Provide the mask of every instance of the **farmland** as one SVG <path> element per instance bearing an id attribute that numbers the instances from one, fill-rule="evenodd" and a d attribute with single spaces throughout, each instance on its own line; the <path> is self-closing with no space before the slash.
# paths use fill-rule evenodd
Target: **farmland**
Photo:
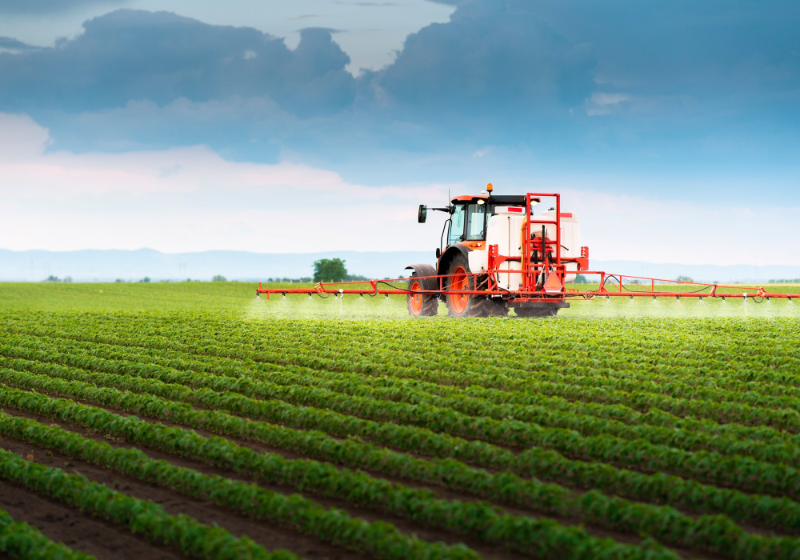
<path id="1" fill-rule="evenodd" d="M 363 558 L 638 559 L 715 558 L 746 559 L 800 558 L 800 324 L 797 303 L 689 302 L 585 302 L 556 319 L 407 320 L 403 298 L 255 300 L 251 284 L 154 284 L 150 285 L 0 285 L 0 553 L 10 557 L 359 559 Z"/>

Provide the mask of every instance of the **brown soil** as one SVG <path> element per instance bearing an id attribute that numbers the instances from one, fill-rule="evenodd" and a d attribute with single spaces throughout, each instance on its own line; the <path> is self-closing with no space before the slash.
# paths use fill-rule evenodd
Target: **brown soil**
<path id="1" fill-rule="evenodd" d="M 70 547 L 95 556 L 100 560 L 139 560 L 143 558 L 158 560 L 168 560 L 184 558 L 179 552 L 163 546 L 155 545 L 121 527 L 82 514 L 76 510 L 12 484 L 4 480 L 0 480 L 0 508 L 4 509 L 17 521 L 26 522 L 35 527 L 52 540 L 63 543 Z"/>
<path id="2" fill-rule="evenodd" d="M 284 548 L 310 559 L 360 559 L 364 556 L 341 549 L 330 547 L 309 536 L 278 527 L 269 527 L 264 521 L 251 520 L 230 510 L 189 498 L 176 492 L 149 485 L 134 478 L 19 441 L 6 438 L 0 441 L 0 446 L 23 456 L 33 452 L 34 461 L 51 466 L 63 468 L 65 463 L 69 464 L 68 472 L 81 474 L 90 480 L 102 483 L 133 497 L 151 500 L 161 505 L 170 514 L 187 513 L 199 521 L 210 524 L 215 522 L 237 536 L 245 535 L 269 549 Z M 359 508 L 344 501 L 297 492 L 292 489 L 268 484 L 258 481 L 259 487 L 289 495 L 293 493 L 303 495 L 326 507 L 335 507 L 346 511 L 351 515 L 371 522 L 381 520 L 391 523 L 405 533 L 416 534 L 419 538 L 432 542 L 440 541 L 450 544 L 463 543 L 489 558 L 516 560 L 526 557 L 520 554 L 506 552 L 502 547 L 485 545 L 476 539 L 426 529 L 404 519 Z M 215 474 L 252 483 L 251 477 L 147 448 L 147 455 L 154 459 L 163 459 L 177 466 L 194 469 L 205 474 Z M 125 442 L 110 440 L 80 427 L 50 420 L 16 410 L 5 410 L 10 414 L 32 418 L 48 424 L 57 424 L 66 429 L 97 440 L 105 441 L 115 447 L 135 447 Z"/>
<path id="3" fill-rule="evenodd" d="M 478 552 L 492 558 L 520 558 L 521 555 L 504 551 L 500 547 L 488 546 L 477 540 L 461 535 L 453 535 L 421 527 L 411 521 L 382 513 L 357 508 L 345 501 L 303 493 L 325 507 L 334 507 L 345 510 L 351 515 L 370 521 L 383 520 L 393 524 L 402 531 L 415 534 L 420 538 L 430 541 L 441 541 L 451 544 L 463 542 Z M 163 459 L 176 465 L 197 470 L 206 474 L 214 474 L 253 483 L 252 477 L 170 454 L 148 448 L 147 455 L 154 459 Z M 77 425 L 59 421 L 55 423 L 63 428 L 100 441 L 105 441 L 115 447 L 137 447 L 126 441 L 111 439 Z M 433 488 L 419 483 L 413 484 L 383 476 L 379 473 L 370 473 L 379 478 L 401 482 L 406 485 L 434 490 L 441 498 L 474 501 L 476 497 L 440 488 Z M 609 537 L 621 542 L 637 544 L 643 539 L 635 535 L 610 531 L 595 527 L 585 527 L 591 534 L 604 538 Z M 260 443 L 243 441 L 229 438 L 239 444 L 256 450 L 276 453 L 288 458 L 300 458 L 298 454 L 268 447 Z M 11 410 L 7 412 L 37 420 L 47 424 L 54 424 L 53 420 L 23 411 Z M 290 488 L 276 486 L 257 481 L 261 487 L 286 494 L 299 493 Z M 537 518 L 543 517 L 518 508 L 500 507 L 507 513 Z M 88 465 L 92 470 L 100 470 L 107 474 L 109 480 L 134 480 L 119 474 Z M 713 557 L 679 549 L 672 549 L 682 556 L 696 558 L 711 558 Z M 580 523 L 580 519 L 576 518 L 559 517 L 554 519 L 565 525 L 575 525 Z M 194 430 L 202 435 L 209 436 L 214 434 L 203 430 Z M 81 472 L 92 480 L 96 479 L 81 468 Z M 170 422 L 161 422 L 169 425 L 184 427 Z M 152 487 L 136 482 L 141 486 Z M 23 447 L 28 444 L 17 443 Z M 127 416 L 124 412 L 114 411 Z M 123 489 L 126 493 L 130 494 L 129 490 Z M 36 460 L 41 462 L 37 454 Z M 227 515 L 232 514 L 224 510 Z"/>
<path id="4" fill-rule="evenodd" d="M 0 443 L 3 448 L 44 465 L 60 468 L 71 474 L 80 474 L 92 481 L 101 483 L 111 488 L 133 497 L 158 503 L 170 514 L 186 513 L 201 523 L 219 525 L 236 536 L 246 535 L 269 550 L 280 549 L 290 550 L 306 558 L 324 560 L 362 560 L 365 556 L 322 544 L 312 537 L 267 524 L 267 523 L 246 517 L 201 500 L 192 499 L 174 491 L 150 485 L 133 478 L 54 452 L 20 441 L 4 438 Z M 62 520 L 58 520 L 62 525 L 66 525 Z"/>

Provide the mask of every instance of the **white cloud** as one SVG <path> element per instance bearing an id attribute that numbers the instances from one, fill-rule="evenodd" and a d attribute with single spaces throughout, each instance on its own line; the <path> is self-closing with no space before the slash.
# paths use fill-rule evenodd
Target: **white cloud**
<path id="1" fill-rule="evenodd" d="M 0 113 L 0 160 L 23 162 L 41 156 L 50 141 L 48 129 L 38 125 L 27 115 L 8 114 Z"/>
<path id="2" fill-rule="evenodd" d="M 716 202 L 668 199 L 654 197 L 611 194 L 589 190 L 575 190 L 574 184 L 560 188 L 565 207 L 576 212 L 580 221 L 584 245 L 590 246 L 590 256 L 600 260 L 635 260 L 656 263 L 709 264 L 721 265 L 738 264 L 766 265 L 771 264 L 800 264 L 800 249 L 794 224 L 800 222 L 800 207 L 775 206 L 747 200 L 736 202 Z"/>
<path id="3" fill-rule="evenodd" d="M 477 185 L 441 184 L 388 185 L 373 187 L 349 183 L 335 172 L 294 163 L 260 164 L 227 161 L 205 146 L 112 154 L 47 152 L 49 133 L 26 116 L 0 115 L 0 248 L 19 250 L 132 249 L 147 247 L 171 253 L 220 249 L 278 253 L 341 250 L 383 251 L 430 250 L 438 246 L 444 215 L 433 211 L 425 225 L 416 224 L 416 205 L 440 203 L 450 190 L 453 195 L 481 190 Z M 756 199 L 731 202 L 670 200 L 660 194 L 670 190 L 661 184 L 639 184 L 640 197 L 608 193 L 620 186 L 614 179 L 597 177 L 561 177 L 557 179 L 531 176 L 531 182 L 547 192 L 561 192 L 563 208 L 578 213 L 585 245 L 590 247 L 592 259 L 705 264 L 800 264 L 800 246 L 795 228 L 800 219 L 800 208 L 759 203 Z"/>
<path id="4" fill-rule="evenodd" d="M 131 248 L 150 247 L 169 252 L 232 249 L 272 252 L 301 252 L 351 248 L 399 250 L 424 241 L 421 229 L 416 224 L 416 203 L 445 198 L 449 185 L 392 185 L 372 187 L 347 183 L 336 173 L 295 163 L 259 164 L 227 161 L 205 146 L 112 154 L 45 153 L 49 138 L 47 131 L 25 116 L 0 115 L 0 194 L 4 202 L 0 210 L 0 247 L 20 250 L 38 248 L 56 250 L 88 248 Z"/>
<path id="5" fill-rule="evenodd" d="M 592 93 L 591 98 L 587 99 L 585 103 L 585 108 L 587 115 L 592 116 L 606 115 L 610 114 L 617 109 L 620 104 L 631 101 L 631 97 L 629 94 L 617 93 L 598 93 Z"/>

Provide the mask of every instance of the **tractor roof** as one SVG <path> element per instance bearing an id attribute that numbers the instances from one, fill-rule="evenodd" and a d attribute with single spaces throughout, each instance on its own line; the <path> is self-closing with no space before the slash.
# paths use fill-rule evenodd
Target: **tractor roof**
<path id="1" fill-rule="evenodd" d="M 524 206 L 526 203 L 526 195 L 494 195 L 490 197 L 489 195 L 462 195 L 453 198 L 451 202 L 454 203 L 462 203 L 474 201 L 481 199 L 486 200 L 490 198 L 493 204 L 508 205 L 513 205 Z"/>

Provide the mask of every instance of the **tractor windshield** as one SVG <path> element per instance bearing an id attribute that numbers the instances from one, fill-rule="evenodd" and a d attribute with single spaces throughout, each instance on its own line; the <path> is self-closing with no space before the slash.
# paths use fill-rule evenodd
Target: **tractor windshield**
<path id="1" fill-rule="evenodd" d="M 450 219 L 451 220 L 447 242 L 448 246 L 463 240 L 467 240 L 472 241 L 485 239 L 486 213 L 486 204 L 461 204 L 455 204 L 455 209 Z"/>
<path id="2" fill-rule="evenodd" d="M 447 246 L 452 245 L 462 240 L 464 234 L 465 218 L 465 209 L 467 207 L 463 204 L 456 204 L 454 211 L 450 219 L 450 225 L 448 235 L 448 239 Z"/>
<path id="3" fill-rule="evenodd" d="M 486 206 L 485 204 L 470 204 L 467 211 L 468 223 L 466 240 L 481 240 L 485 239 L 485 228 Z"/>

